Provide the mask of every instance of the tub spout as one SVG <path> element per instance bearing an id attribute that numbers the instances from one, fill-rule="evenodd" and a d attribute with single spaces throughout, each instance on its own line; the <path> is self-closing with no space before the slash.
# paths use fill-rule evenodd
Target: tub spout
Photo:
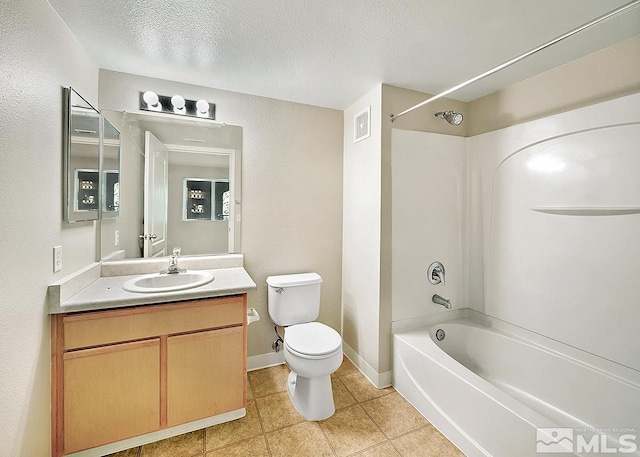
<path id="1" fill-rule="evenodd" d="M 433 302 L 446 308 L 447 309 L 451 309 L 452 307 L 451 303 L 449 299 L 446 299 L 437 294 L 434 294 L 432 298 Z"/>

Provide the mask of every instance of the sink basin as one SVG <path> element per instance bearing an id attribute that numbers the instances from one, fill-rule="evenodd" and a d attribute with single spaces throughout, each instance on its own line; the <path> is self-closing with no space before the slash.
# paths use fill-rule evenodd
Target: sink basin
<path id="1" fill-rule="evenodd" d="M 140 293 L 153 293 L 168 292 L 189 289 L 204 285 L 214 280 L 214 276 L 210 272 L 204 271 L 187 271 L 174 274 L 160 274 L 158 273 L 136 277 L 126 282 L 122 287 L 126 291 Z"/>

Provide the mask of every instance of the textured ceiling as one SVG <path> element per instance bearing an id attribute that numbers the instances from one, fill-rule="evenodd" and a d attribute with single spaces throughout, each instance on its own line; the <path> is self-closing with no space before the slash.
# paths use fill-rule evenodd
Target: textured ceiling
<path id="1" fill-rule="evenodd" d="M 50 0 L 51 4 L 101 68 L 333 108 L 344 109 L 376 84 L 385 83 L 435 94 L 471 78 L 623 4 L 626 0 L 199 0 Z M 573 37 L 481 82 L 453 94 L 453 98 L 468 101 L 640 33 L 640 6 L 630 11 Z"/>

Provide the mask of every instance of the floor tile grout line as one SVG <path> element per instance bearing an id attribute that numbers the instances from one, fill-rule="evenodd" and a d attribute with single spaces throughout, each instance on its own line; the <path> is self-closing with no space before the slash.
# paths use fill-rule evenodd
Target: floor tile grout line
<path id="1" fill-rule="evenodd" d="M 337 382 L 339 382 L 347 391 L 355 401 L 357 405 L 358 401 L 357 400 L 353 395 L 348 389 L 344 383 L 338 378 L 336 378 Z M 350 406 L 353 406 L 353 404 L 345 406 L 344 406 L 338 409 L 339 408 L 336 408 L 336 412 L 346 408 Z"/>
<path id="2" fill-rule="evenodd" d="M 265 443 L 267 449 L 267 453 L 270 457 L 274 454 L 271 451 L 268 436 L 267 438 L 267 433 L 263 431 L 263 432 L 261 436 L 263 439 Z"/>
<path id="3" fill-rule="evenodd" d="M 202 440 L 202 444 L 203 454 L 202 452 L 203 457 L 206 457 L 207 450 L 206 443 L 207 432 L 207 428 L 203 428 L 202 431 L 203 435 Z"/>
<path id="4" fill-rule="evenodd" d="M 429 427 L 434 427 L 427 419 L 427 424 L 412 429 L 404 432 L 394 437 L 390 437 L 385 433 L 374 419 L 369 413 L 366 408 L 363 407 L 363 409 L 380 431 L 386 438 L 386 439 L 400 455 L 402 455 L 401 451 L 395 445 L 393 441 L 416 432 L 420 430 L 425 429 Z M 377 397 L 362 403 L 370 402 L 379 398 L 383 398 L 384 396 L 380 397 Z M 411 407 L 415 409 L 410 403 Z M 389 395 L 391 392 L 385 395 Z"/>
<path id="5" fill-rule="evenodd" d="M 355 457 L 375 448 L 383 445 L 387 443 L 391 443 L 389 439 L 385 439 L 385 440 L 374 444 L 368 447 L 364 448 L 346 456 L 347 457 Z"/>
<path id="6" fill-rule="evenodd" d="M 430 423 L 426 424 L 426 425 L 419 427 L 416 429 L 409 431 L 389 440 L 390 443 L 400 456 L 403 456 L 403 454 L 399 448 L 398 448 L 394 442 L 394 441 L 406 436 L 411 435 L 409 434 L 415 433 L 421 430 L 426 429 L 434 426 Z"/>
<path id="7" fill-rule="evenodd" d="M 390 439 L 387 435 L 382 429 L 376 421 L 367 410 L 361 403 L 367 403 L 365 402 L 364 402 L 359 403 L 359 404 L 366 415 L 376 427 L 381 434 L 388 440 L 390 440 Z M 376 399 L 370 399 L 372 400 L 367 400 L 367 402 L 375 400 Z"/>
<path id="8" fill-rule="evenodd" d="M 255 393 L 252 388 L 247 376 L 247 384 L 250 389 L 251 387 L 252 395 L 256 411 L 256 415 L 257 415 L 260 426 L 261 433 L 260 435 L 264 441 L 267 449 L 267 453 L 269 457 L 271 457 L 272 453 L 269 445 L 269 441 L 267 437 L 262 418 L 258 404 Z"/>
<path id="9" fill-rule="evenodd" d="M 393 449 L 402 457 L 403 457 L 403 453 L 401 451 L 395 444 L 393 441 L 394 440 L 389 440 L 389 442 Z"/>
<path id="10" fill-rule="evenodd" d="M 338 455 L 337 451 L 332 444 L 327 435 L 323 427 L 322 426 L 321 421 L 317 421 L 318 428 L 319 428 L 322 434 L 329 445 L 334 457 L 338 457 Z"/>

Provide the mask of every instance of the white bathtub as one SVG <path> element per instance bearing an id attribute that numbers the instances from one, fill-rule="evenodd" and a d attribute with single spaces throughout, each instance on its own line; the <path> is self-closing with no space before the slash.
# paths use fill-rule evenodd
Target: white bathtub
<path id="1" fill-rule="evenodd" d="M 521 457 L 553 454 L 536 451 L 537 440 L 541 438 L 540 448 L 553 440 L 537 434 L 537 428 L 563 427 L 573 429 L 561 431 L 559 437 L 571 435 L 570 439 L 554 440 L 565 445 L 560 455 L 613 455 L 639 455 L 640 435 L 640 372 L 617 364 L 469 310 L 459 310 L 453 319 L 418 328 L 394 332 L 393 384 L 419 411 L 468 456 Z M 443 341 L 437 341 L 436 332 L 440 328 L 446 333 Z"/>

